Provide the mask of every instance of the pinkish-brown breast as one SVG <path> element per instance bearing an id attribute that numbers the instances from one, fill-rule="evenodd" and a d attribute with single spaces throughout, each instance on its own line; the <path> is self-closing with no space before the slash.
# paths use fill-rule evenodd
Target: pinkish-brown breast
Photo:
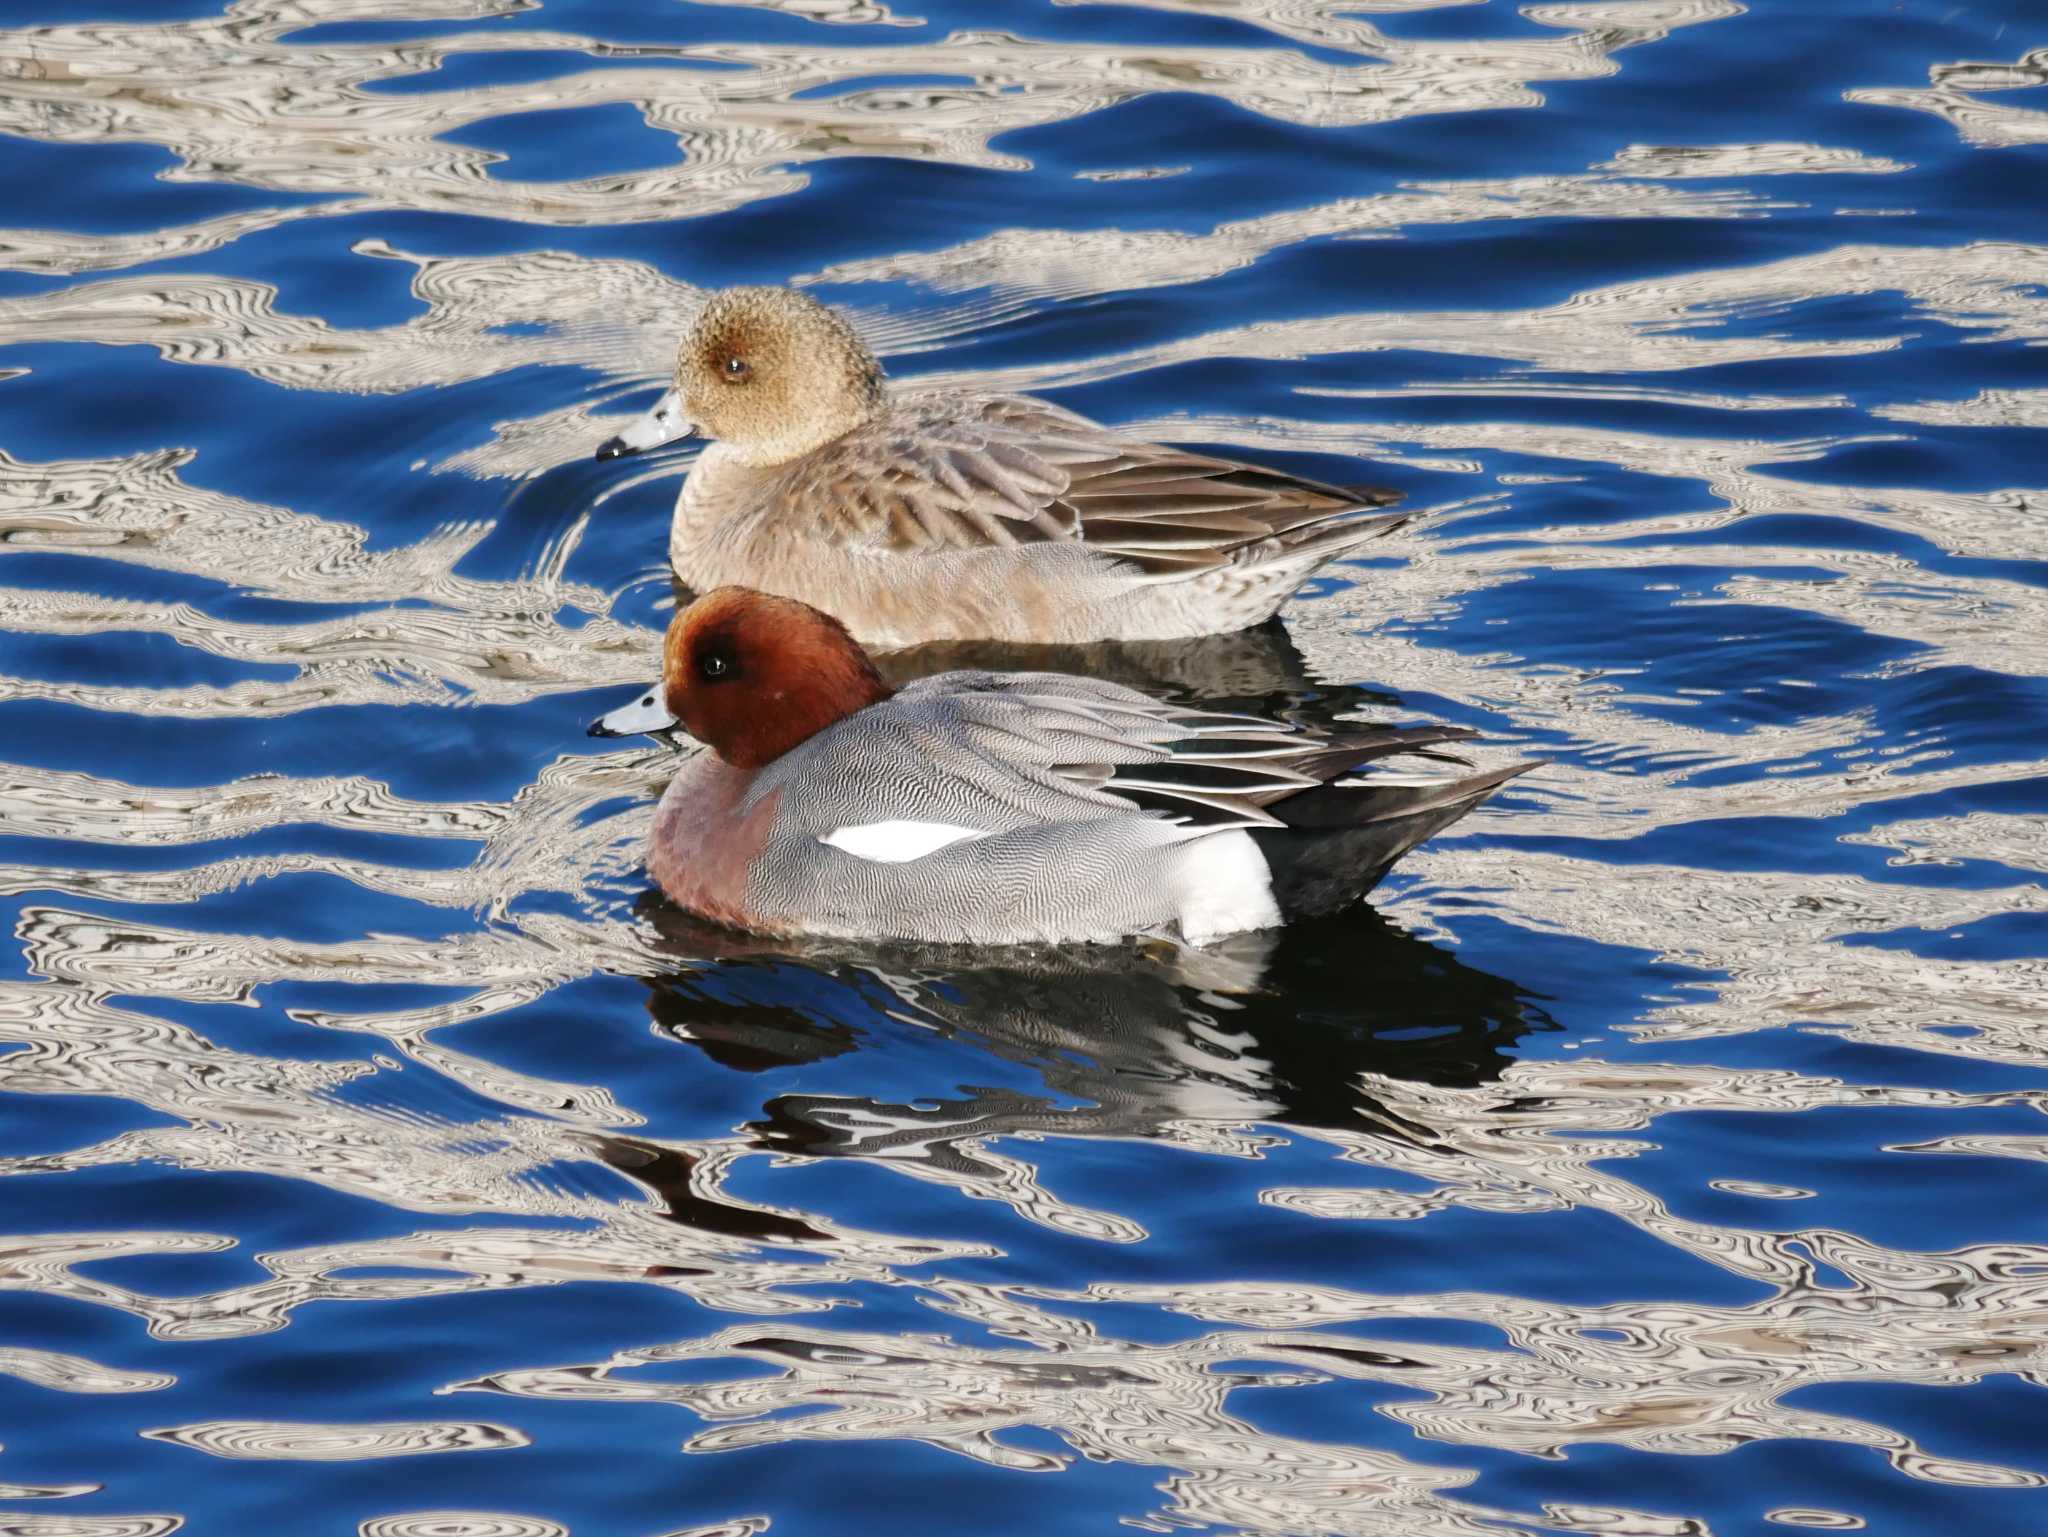
<path id="1" fill-rule="evenodd" d="M 753 861 L 767 842 L 780 793 L 770 794 L 742 815 L 739 809 L 754 773 L 733 768 L 706 751 L 683 766 L 657 808 L 648 861 L 650 873 L 667 896 L 685 909 L 716 922 L 749 929 L 767 927 L 747 903 L 748 875 Z"/>

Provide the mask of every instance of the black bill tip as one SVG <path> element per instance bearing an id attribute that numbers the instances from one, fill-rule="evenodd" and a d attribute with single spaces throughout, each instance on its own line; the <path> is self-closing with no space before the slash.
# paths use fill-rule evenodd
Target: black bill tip
<path id="1" fill-rule="evenodd" d="M 622 436 L 614 436 L 600 445 L 595 452 L 595 459 L 600 462 L 628 456 L 638 451 L 627 444 Z"/>

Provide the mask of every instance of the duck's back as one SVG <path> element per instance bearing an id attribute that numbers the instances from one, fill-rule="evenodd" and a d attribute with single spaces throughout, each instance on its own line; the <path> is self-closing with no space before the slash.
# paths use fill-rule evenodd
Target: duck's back
<path id="1" fill-rule="evenodd" d="M 1071 765 L 1140 763 L 1168 757 L 1158 705 L 1119 685 L 1061 675 L 953 673 L 928 678 L 818 734 L 759 772 L 732 816 L 742 825 L 773 817 L 751 866 L 746 899 L 756 925 L 825 934 L 880 935 L 979 943 L 1105 939 L 1168 925 L 1179 915 L 1164 869 L 1191 831 L 1071 774 Z"/>
<path id="2" fill-rule="evenodd" d="M 670 553 L 680 576 L 695 588 L 738 582 L 802 599 L 835 614 L 863 641 L 894 646 L 944 638 L 1068 642 L 1102 639 L 1169 639 L 1236 629 L 1264 620 L 1317 565 L 1395 526 L 1399 518 L 1360 516 L 1359 509 L 1393 500 L 1393 493 L 1349 492 L 1261 468 L 1135 441 L 1028 396 L 897 395 L 883 413 L 786 465 L 755 469 L 716 445 L 706 451 L 680 497 Z"/>

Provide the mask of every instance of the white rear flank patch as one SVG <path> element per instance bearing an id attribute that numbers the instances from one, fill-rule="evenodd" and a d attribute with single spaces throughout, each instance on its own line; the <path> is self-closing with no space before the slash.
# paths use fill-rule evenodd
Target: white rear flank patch
<path id="1" fill-rule="evenodd" d="M 1229 934 L 1277 926 L 1283 921 L 1272 893 L 1271 869 L 1252 837 L 1240 829 L 1199 837 L 1189 844 L 1178 867 L 1180 882 L 1178 917 L 1183 935 L 1190 943 L 1199 944 Z"/>
<path id="2" fill-rule="evenodd" d="M 832 846 L 871 862 L 900 863 L 913 861 L 958 842 L 986 837 L 987 832 L 951 824 L 910 820 L 891 820 L 838 829 L 818 839 L 821 843 Z"/>

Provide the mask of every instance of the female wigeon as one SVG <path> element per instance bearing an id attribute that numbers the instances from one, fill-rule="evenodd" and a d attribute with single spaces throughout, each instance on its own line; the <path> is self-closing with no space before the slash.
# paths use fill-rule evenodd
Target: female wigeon
<path id="1" fill-rule="evenodd" d="M 685 762 L 658 805 L 648 866 L 662 889 L 680 906 L 729 925 L 772 933 L 976 943 L 1100 941 L 1174 931 L 1191 944 L 1337 909 L 1358 900 L 1403 852 L 1468 811 L 1529 763 L 1460 778 L 1372 773 L 1366 766 L 1395 753 L 1442 759 L 1428 747 L 1472 735 L 1459 727 L 1372 728 L 1337 736 L 1263 718 L 1176 708 L 1112 682 L 1058 674 L 961 671 L 928 676 L 893 691 L 843 625 L 805 603 L 728 587 L 704 596 L 674 618 L 666 636 L 662 684 L 591 725 L 594 736 L 682 729 L 711 749 Z"/>
<path id="2" fill-rule="evenodd" d="M 687 476 L 676 503 L 669 550 L 675 573 L 696 592 L 735 583 L 815 603 L 838 616 L 863 643 L 891 647 L 976 638 L 1047 643 L 1188 638 L 1262 623 L 1317 569 L 1403 523 L 1403 515 L 1359 516 L 1398 497 L 1393 491 L 1340 489 L 1260 467 L 1136 441 L 1050 404 L 1023 396 L 889 392 L 876 359 L 842 317 L 795 290 L 751 287 L 713 294 L 680 345 L 673 387 L 648 414 L 596 450 L 603 460 L 697 434 L 712 439 Z"/>

